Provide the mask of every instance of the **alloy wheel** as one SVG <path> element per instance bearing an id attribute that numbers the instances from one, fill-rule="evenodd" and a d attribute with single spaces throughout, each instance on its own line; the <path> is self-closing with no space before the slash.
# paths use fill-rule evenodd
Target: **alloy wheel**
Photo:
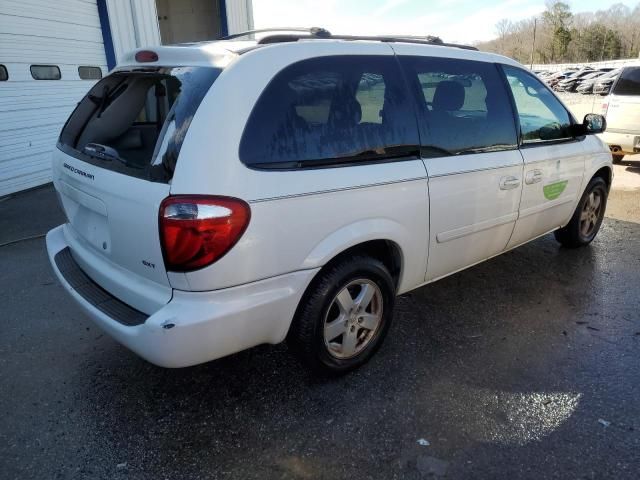
<path id="1" fill-rule="evenodd" d="M 596 229 L 600 218 L 602 205 L 602 196 L 599 190 L 595 190 L 590 193 L 585 202 L 580 217 L 580 232 L 583 237 L 586 238 L 590 237 Z"/>
<path id="2" fill-rule="evenodd" d="M 352 281 L 342 288 L 334 298 L 327 311 L 324 322 L 324 341 L 330 355 L 339 359 L 351 358 L 357 355 L 367 347 L 375 336 L 382 322 L 384 304 L 382 292 L 375 282 L 368 279 L 358 279 Z"/>

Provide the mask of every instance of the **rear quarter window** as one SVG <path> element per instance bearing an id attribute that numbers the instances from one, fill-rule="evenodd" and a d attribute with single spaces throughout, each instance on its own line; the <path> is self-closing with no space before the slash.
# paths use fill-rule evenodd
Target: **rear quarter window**
<path id="1" fill-rule="evenodd" d="M 617 82 L 614 87 L 613 94 L 619 95 L 640 96 L 640 67 L 635 68 L 625 68 L 622 72 Z"/>
<path id="2" fill-rule="evenodd" d="M 275 76 L 260 96 L 246 124 L 240 146 L 240 157 L 243 163 L 258 168 L 286 168 L 313 167 L 367 161 L 382 161 L 417 155 L 419 142 L 416 121 L 400 72 L 393 57 L 377 56 L 333 56 L 305 60 L 289 66 Z"/>

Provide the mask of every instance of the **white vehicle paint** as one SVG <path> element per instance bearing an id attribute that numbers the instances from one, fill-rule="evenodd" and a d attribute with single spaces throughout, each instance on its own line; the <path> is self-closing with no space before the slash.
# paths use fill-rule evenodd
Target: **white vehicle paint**
<path id="1" fill-rule="evenodd" d="M 382 261 L 394 281 L 393 295 L 403 293 L 499 254 L 536 237 L 569 224 L 591 178 L 597 174 L 611 182 L 611 157 L 603 143 L 591 135 L 549 139 L 518 146 L 517 117 L 509 100 L 508 85 L 502 68 L 525 72 L 515 61 L 491 54 L 457 48 L 412 43 L 313 39 L 260 46 L 254 41 L 222 41 L 184 47 L 154 47 L 156 61 L 136 62 L 137 50 L 126 57 L 103 94 L 97 89 L 71 118 L 54 155 L 54 183 L 70 222 L 49 232 L 46 240 L 51 263 L 60 281 L 89 316 L 116 339 L 151 362 L 166 367 L 182 367 L 215 359 L 258 344 L 283 342 L 293 321 L 297 330 L 315 291 L 332 269 L 366 255 Z M 247 154 L 261 139 L 242 140 L 260 130 L 252 127 L 264 102 L 297 98 L 289 115 L 305 120 L 304 135 L 325 135 L 327 145 L 337 142 L 327 132 L 349 133 L 339 142 L 383 141 L 389 133 L 415 139 L 416 145 L 388 143 L 402 152 L 374 145 L 361 156 L 330 157 L 323 164 L 301 158 L 293 162 L 251 163 Z M 176 267 L 176 258 L 167 227 L 193 213 L 190 204 L 204 198 L 211 204 L 195 208 L 205 221 L 233 223 L 237 212 L 244 223 L 225 252 L 197 268 Z M 389 302 L 383 282 L 358 280 L 361 296 L 339 300 L 345 289 L 326 307 L 325 332 L 332 305 L 353 305 L 340 319 L 358 335 L 351 347 L 370 356 L 365 340 L 379 342 L 387 330 L 382 306 Z M 464 128 L 471 124 L 487 129 L 479 138 L 492 137 L 492 121 L 500 124 L 514 144 L 469 145 L 456 151 L 425 143 L 422 115 L 431 129 L 436 114 Z M 158 138 L 151 162 L 164 168 L 169 145 L 182 141 L 175 166 L 167 179 L 153 179 L 120 164 L 118 159 L 95 158 L 96 138 L 125 152 L 143 149 L 148 134 Z M 217 69 L 186 124 L 179 124 L 178 112 L 188 102 L 181 97 L 162 108 L 175 77 L 186 92 L 200 69 Z M 323 95 L 332 76 L 320 73 L 334 65 L 350 64 L 333 95 L 351 87 L 346 97 L 353 106 L 316 99 L 301 103 L 311 95 Z M 325 341 L 328 351 L 346 349 L 348 333 Z M 398 84 L 399 67 L 420 83 Z M 143 74 L 128 71 L 171 64 L 172 68 Z M 165 122 L 134 123 L 140 106 L 146 120 L 167 118 Z M 316 148 L 320 155 L 329 147 L 305 141 L 300 148 Z M 270 92 L 292 74 L 281 97 Z M 343 354 L 331 360 L 342 368 L 352 367 Z M 298 141 L 286 131 L 268 141 Z M 567 122 L 575 122 L 552 93 L 548 94 L 567 115 Z M 108 133 L 116 129 L 125 133 L 109 140 Z M 377 311 L 377 326 L 364 327 L 373 317 Z M 450 141 L 465 143 L 465 136 L 453 135 Z M 493 91 L 505 97 L 496 105 Z M 131 125 L 120 120 L 118 115 L 131 117 Z M 364 75 L 351 78 L 350 68 Z M 479 74 L 460 74 L 476 67 Z M 309 81 L 302 65 L 315 76 Z M 426 95 L 415 103 L 410 95 Z M 292 149 L 281 147 L 283 159 Z M 561 132 L 579 131 L 568 125 Z M 329 119 L 317 115 L 328 110 Z"/>

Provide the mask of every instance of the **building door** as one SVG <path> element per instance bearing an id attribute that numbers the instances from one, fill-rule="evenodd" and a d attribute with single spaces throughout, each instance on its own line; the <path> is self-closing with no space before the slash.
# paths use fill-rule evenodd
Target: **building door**
<path id="1" fill-rule="evenodd" d="M 27 3 L 20 0 L 1 0 L 0 5 L 0 62 L 7 74 L 0 76 L 0 196 L 50 182 L 51 153 L 63 124 L 77 103 L 100 76 L 107 73 L 107 65 L 96 1 L 67 0 L 63 2 L 53 2 L 49 0 L 33 0 Z"/>
<path id="2" fill-rule="evenodd" d="M 156 0 L 161 38 L 163 44 L 170 44 L 200 41 L 213 40 L 221 36 L 221 18 L 218 0 Z"/>

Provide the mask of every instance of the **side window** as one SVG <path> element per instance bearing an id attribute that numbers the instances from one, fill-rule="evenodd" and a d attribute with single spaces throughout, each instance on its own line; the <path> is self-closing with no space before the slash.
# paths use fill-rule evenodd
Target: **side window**
<path id="1" fill-rule="evenodd" d="M 531 74 L 518 68 L 504 65 L 504 70 L 517 107 L 521 130 L 522 142 L 527 144 L 572 138 L 571 129 L 571 117 L 564 107 L 541 81 Z"/>
<path id="2" fill-rule="evenodd" d="M 495 65 L 484 62 L 430 57 L 401 57 L 401 62 L 414 89 L 419 111 L 422 129 L 422 147 L 423 156 L 432 156 L 455 155 L 517 148 L 517 137 L 514 118 L 509 98 L 500 73 Z"/>
<path id="3" fill-rule="evenodd" d="M 260 96 L 247 122 L 240 145 L 240 158 L 245 164 L 269 168 L 286 168 L 374 160 L 381 160 L 418 155 L 419 139 L 414 113 L 395 60 L 389 56 L 333 56 L 305 60 L 289 66 L 275 76 Z"/>
<path id="4" fill-rule="evenodd" d="M 617 95 L 627 95 L 640 96 L 640 68 L 634 68 L 625 68 L 622 72 L 617 82 L 614 87 L 613 93 Z"/>
<path id="5" fill-rule="evenodd" d="M 38 80 L 61 80 L 61 73 L 59 67 L 54 65 L 30 65 L 30 71 L 33 79 Z"/>
<path id="6" fill-rule="evenodd" d="M 80 79 L 85 80 L 98 80 L 102 78 L 102 72 L 100 67 L 90 66 L 78 66 L 78 72 Z"/>
<path id="7" fill-rule="evenodd" d="M 0 81 L 7 81 L 8 79 L 8 72 L 5 65 L 0 65 Z"/>

